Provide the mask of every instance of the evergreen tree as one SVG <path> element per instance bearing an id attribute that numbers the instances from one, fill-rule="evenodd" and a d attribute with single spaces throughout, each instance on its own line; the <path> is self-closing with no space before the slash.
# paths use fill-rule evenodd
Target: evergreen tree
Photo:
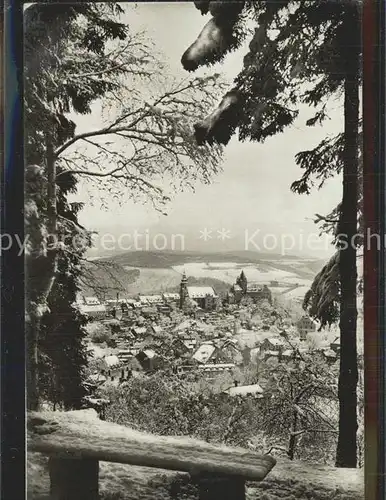
<path id="1" fill-rule="evenodd" d="M 79 15 L 83 15 L 87 21 L 79 46 L 90 54 L 90 60 L 98 58 L 107 39 L 126 38 L 126 27 L 110 19 L 111 14 L 119 13 L 121 7 L 110 4 L 102 7 L 89 4 L 67 5 L 34 4 L 25 11 L 25 124 L 26 140 L 25 149 L 27 169 L 26 174 L 26 233 L 29 238 L 26 250 L 27 278 L 27 398 L 29 409 L 37 409 L 42 394 L 39 377 L 39 359 L 46 358 L 40 350 L 43 317 L 49 313 L 48 301 L 56 278 L 70 266 L 70 261 L 66 262 L 57 245 L 60 233 L 66 232 L 71 219 L 64 221 L 58 210 L 57 201 L 61 195 L 53 149 L 74 135 L 75 123 L 65 116 L 72 109 L 81 113 L 89 113 L 91 101 L 108 91 L 109 85 L 101 77 L 86 87 L 71 86 L 71 81 L 62 83 L 62 87 L 57 84 L 57 76 L 62 64 L 61 57 L 65 54 L 66 44 L 73 22 Z M 62 282 L 62 297 L 71 292 L 72 283 L 70 279 L 67 285 Z M 48 359 L 47 362 L 58 368 L 58 360 Z M 77 321 L 74 315 L 71 320 Z M 44 322 L 50 322 L 45 317 Z M 75 32 L 74 37 L 80 34 Z"/>
<path id="2" fill-rule="evenodd" d="M 339 320 L 340 283 L 339 266 L 339 252 L 336 252 L 333 256 L 316 276 L 313 281 L 311 287 L 307 292 L 304 298 L 303 304 L 303 308 L 308 312 L 310 316 L 320 321 L 320 330 L 327 325 L 331 325 Z"/>
<path id="3" fill-rule="evenodd" d="M 82 270 L 81 261 L 90 242 L 86 232 L 80 227 L 76 215 L 83 206 L 78 203 L 69 204 L 66 199 L 68 193 L 76 190 L 76 179 L 70 174 L 60 176 L 58 200 L 57 206 L 59 215 L 74 225 L 69 230 L 74 238 L 81 236 L 84 243 L 80 245 L 77 251 L 67 252 L 60 252 L 58 260 L 58 271 L 48 301 L 49 312 L 42 317 L 42 337 L 39 350 L 41 363 L 40 370 L 40 379 L 41 395 L 66 409 L 81 409 L 81 402 L 86 393 L 84 386 L 85 372 L 87 365 L 87 348 L 85 343 L 87 318 L 80 312 L 75 303 L 79 289 L 79 280 Z"/>
<path id="4" fill-rule="evenodd" d="M 273 2 L 246 1 L 244 11 L 240 11 L 233 23 L 234 28 L 241 23 L 243 12 L 256 22 L 256 28 L 245 57 L 243 69 L 237 77 L 233 88 L 225 95 L 218 108 L 195 126 L 195 135 L 198 143 L 227 143 L 238 127 L 240 140 L 250 139 L 262 142 L 292 124 L 298 115 L 298 104 L 309 104 L 316 108 L 315 116 L 306 123 L 311 126 L 324 121 L 328 115 L 327 106 L 330 99 L 344 93 L 345 126 L 343 134 L 333 139 L 326 139 L 313 151 L 300 152 L 295 160 L 305 171 L 301 180 L 291 187 L 301 193 L 308 193 L 315 180 L 319 180 L 319 188 L 327 178 L 339 171 L 343 172 L 343 197 L 339 212 L 339 235 L 337 239 L 339 258 L 331 263 L 331 268 L 338 262 L 339 274 L 339 311 L 342 349 L 340 361 L 339 397 L 340 405 L 339 435 L 336 464 L 343 467 L 356 467 L 356 396 L 357 374 L 356 337 L 356 247 L 351 243 L 357 231 L 359 122 L 360 42 L 359 1 L 336 2 L 331 0 L 318 0 L 311 2 L 280 0 Z M 182 63 L 187 70 L 222 59 L 226 51 L 223 45 L 218 49 L 218 37 L 212 39 L 203 32 L 183 56 Z M 227 28 L 218 13 L 228 8 L 228 2 L 216 2 L 216 11 L 210 9 L 215 2 L 200 2 L 200 12 L 210 11 L 218 30 L 224 34 Z M 327 163 L 325 153 L 331 150 L 332 141 L 340 143 L 343 154 Z M 234 43 L 228 45 L 228 51 L 238 44 Z M 336 309 L 330 309 L 331 315 L 337 314 Z"/>
<path id="5" fill-rule="evenodd" d="M 316 319 L 320 322 L 322 328 L 327 325 L 331 325 L 340 321 L 339 320 L 340 286 L 339 259 L 339 252 L 336 252 L 329 260 L 322 269 L 315 277 L 311 286 L 304 297 L 303 308 L 307 311 L 309 315 Z M 338 204 L 327 216 L 316 214 L 314 221 L 320 228 L 320 234 L 330 234 L 333 238 L 333 243 L 337 246 L 339 234 L 339 222 L 340 218 L 341 204 Z M 363 171 L 362 158 L 360 157 L 358 181 L 358 220 L 357 224 L 358 230 L 356 241 L 358 249 L 363 247 L 364 239 L 363 200 Z M 357 285 L 358 293 L 362 293 L 362 283 L 363 279 L 361 276 L 357 281 Z M 338 149 L 333 153 L 334 157 L 342 157 L 344 152 Z M 358 254 L 357 258 L 359 262 L 360 256 Z"/>
<path id="6" fill-rule="evenodd" d="M 241 271 L 241 273 L 239 277 L 238 277 L 236 281 L 237 285 L 239 285 L 242 290 L 243 294 L 246 294 L 247 290 L 247 279 L 244 273 L 244 271 Z"/>

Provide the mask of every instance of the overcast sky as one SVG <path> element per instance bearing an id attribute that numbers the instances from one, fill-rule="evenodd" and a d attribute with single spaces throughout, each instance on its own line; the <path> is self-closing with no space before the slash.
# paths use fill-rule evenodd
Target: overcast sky
<path id="1" fill-rule="evenodd" d="M 184 231 L 186 235 L 185 246 L 192 250 L 207 250 L 244 249 L 246 230 L 249 236 L 256 230 L 260 231 L 259 236 L 270 233 L 277 236 L 288 234 L 293 235 L 297 245 L 288 253 L 325 257 L 332 254 L 333 248 L 321 242 L 310 246 L 304 243 L 308 236 L 319 231 L 311 219 L 315 213 L 326 214 L 340 202 L 342 188 L 340 176 L 329 180 L 324 187 L 308 196 L 295 194 L 290 191 L 291 182 L 301 177 L 302 172 L 295 162 L 294 157 L 297 152 L 314 147 L 327 135 L 343 131 L 342 108 L 335 103 L 336 108 L 330 114 L 331 119 L 321 127 L 305 127 L 305 122 L 314 112 L 306 108 L 293 127 L 261 144 L 253 143 L 241 143 L 234 137 L 225 150 L 223 170 L 209 186 L 197 185 L 195 193 L 177 194 L 168 207 L 168 216 L 162 216 L 151 207 L 127 201 L 122 206 L 115 200 L 111 199 L 108 210 L 102 211 L 99 202 L 91 204 L 88 192 L 81 187 L 77 199 L 87 203 L 79 219 L 87 228 L 114 233 L 129 232 L 136 228 L 140 231 L 147 229 L 153 234 L 161 231 L 167 234 Z M 209 17 L 201 15 L 192 3 L 140 4 L 126 6 L 127 12 L 124 21 L 135 29 L 142 27 L 146 29 L 150 38 L 156 42 L 158 49 L 164 53 L 172 74 L 183 78 L 187 76 L 180 63 L 182 53 L 195 39 Z M 231 82 L 241 68 L 244 52 L 245 48 L 227 56 L 225 62 L 210 69 L 214 72 L 220 72 Z M 94 123 L 98 123 L 99 117 L 94 115 L 79 118 L 79 130 L 92 128 Z M 206 242 L 199 238 L 200 230 L 205 228 L 212 230 L 212 238 Z M 218 239 L 216 230 L 230 230 L 225 241 Z M 253 243 L 248 249 L 254 250 Z"/>

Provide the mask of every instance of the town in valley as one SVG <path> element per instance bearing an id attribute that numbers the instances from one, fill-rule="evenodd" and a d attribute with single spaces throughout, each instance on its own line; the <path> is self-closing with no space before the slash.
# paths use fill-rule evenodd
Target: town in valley
<path id="1" fill-rule="evenodd" d="M 166 271 L 158 268 L 137 268 L 134 280 L 143 285 L 143 294 L 131 282 L 124 291 L 118 277 L 105 288 L 99 286 L 93 295 L 91 286 L 77 296 L 76 307 L 89 319 L 86 327 L 89 358 L 89 374 L 86 385 L 89 393 L 84 399 L 85 406 L 92 406 L 102 412 L 109 401 L 99 395 L 109 386 L 124 386 L 133 378 L 143 378 L 168 374 L 186 381 L 204 380 L 219 392 L 230 396 L 264 398 L 265 381 L 256 376 L 246 383 L 243 371 L 254 369 L 260 363 L 274 364 L 292 362 L 306 353 L 336 367 L 339 363 L 340 341 L 339 332 L 336 326 L 321 329 L 318 322 L 304 312 L 302 305 L 307 279 L 289 277 L 281 270 L 283 277 L 276 271 L 277 276 L 267 271 L 259 274 L 260 280 L 252 280 L 261 265 L 222 262 L 188 263 L 174 267 L 174 286 L 165 291 Z M 203 268 L 207 269 L 208 277 L 216 270 L 231 271 L 235 282 L 227 273 L 228 283 L 215 279 L 217 287 L 200 284 L 206 279 L 189 276 L 189 272 L 204 275 Z M 156 289 L 152 294 L 139 278 L 138 274 L 150 274 L 154 276 L 161 273 L 162 279 L 150 281 Z"/>

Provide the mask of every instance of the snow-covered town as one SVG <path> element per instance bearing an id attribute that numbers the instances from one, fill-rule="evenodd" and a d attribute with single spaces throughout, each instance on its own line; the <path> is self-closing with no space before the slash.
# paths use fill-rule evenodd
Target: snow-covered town
<path id="1" fill-rule="evenodd" d="M 182 377 L 200 377 L 214 381 L 218 375 L 226 372 L 238 388 L 236 392 L 241 395 L 244 389 L 239 386 L 239 372 L 244 368 L 260 362 L 288 362 L 306 352 L 319 357 L 334 365 L 339 360 L 340 342 L 338 329 L 333 327 L 319 331 L 319 323 L 302 313 L 300 306 L 294 311 L 285 306 L 267 285 L 249 282 L 243 271 L 237 281 L 245 288 L 236 283 L 223 298 L 219 297 L 213 287 L 201 286 L 189 286 L 189 278 L 183 273 L 179 292 L 142 295 L 124 299 L 118 292 L 116 300 L 101 301 L 96 297 L 79 295 L 76 306 L 91 320 L 87 326 L 90 367 L 95 367 L 89 375 L 88 382 L 90 389 L 99 388 L 105 384 L 121 385 L 131 377 L 145 376 L 158 371 L 170 370 Z M 251 387 L 258 395 L 264 391 L 263 384 L 247 385 L 245 391 L 249 394 Z M 231 387 L 222 388 L 226 393 Z"/>

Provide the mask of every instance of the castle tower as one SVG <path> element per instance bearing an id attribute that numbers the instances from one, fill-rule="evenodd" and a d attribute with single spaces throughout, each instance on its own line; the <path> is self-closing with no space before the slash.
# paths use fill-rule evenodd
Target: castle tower
<path id="1" fill-rule="evenodd" d="M 182 309 L 185 303 L 185 301 L 188 296 L 187 285 L 188 281 L 186 276 L 185 271 L 184 271 L 180 285 L 180 291 L 179 293 L 180 297 L 179 306 L 180 304 L 180 309 Z"/>

